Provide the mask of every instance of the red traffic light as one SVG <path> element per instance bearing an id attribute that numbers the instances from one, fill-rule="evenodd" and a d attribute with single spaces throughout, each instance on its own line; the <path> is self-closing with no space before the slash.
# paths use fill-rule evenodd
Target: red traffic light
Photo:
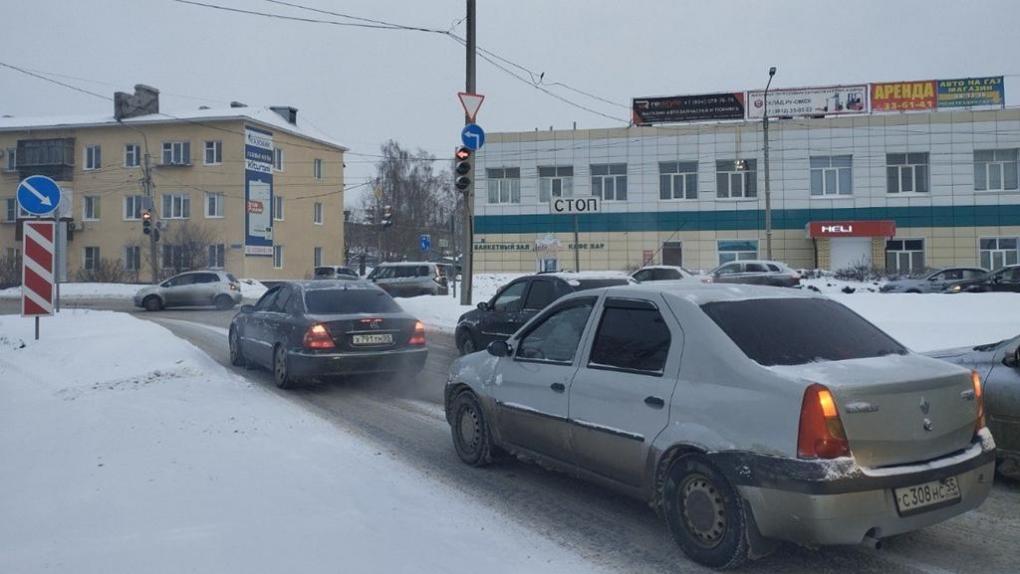
<path id="1" fill-rule="evenodd" d="M 151 211 L 146 210 L 148 211 L 143 212 L 142 215 L 142 219 L 146 221 L 151 220 L 152 216 Z"/>
<path id="2" fill-rule="evenodd" d="M 469 159 L 471 156 L 471 151 L 466 147 L 459 147 L 455 153 L 455 158 L 461 161 Z"/>

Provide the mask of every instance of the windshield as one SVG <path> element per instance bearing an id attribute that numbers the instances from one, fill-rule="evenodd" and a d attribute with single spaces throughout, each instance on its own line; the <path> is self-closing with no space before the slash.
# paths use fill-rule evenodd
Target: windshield
<path id="1" fill-rule="evenodd" d="M 314 272 L 316 277 L 330 277 L 335 274 L 335 270 L 331 267 L 317 267 Z"/>
<path id="2" fill-rule="evenodd" d="M 834 361 L 875 357 L 893 354 L 906 354 L 906 349 L 882 331 L 842 305 L 827 299 L 800 298 L 714 302 L 702 305 L 702 309 L 748 357 L 764 366 L 785 365 L 797 365 L 822 361 Z"/>
<path id="3" fill-rule="evenodd" d="M 398 304 L 385 292 L 375 289 L 316 289 L 305 292 L 305 303 L 309 314 L 335 315 L 342 314 L 371 313 L 394 313 L 403 311 Z"/>

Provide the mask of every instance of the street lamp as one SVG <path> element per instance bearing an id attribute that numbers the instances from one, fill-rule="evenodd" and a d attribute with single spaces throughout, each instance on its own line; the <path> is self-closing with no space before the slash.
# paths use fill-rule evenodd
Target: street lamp
<path id="1" fill-rule="evenodd" d="M 773 260 L 772 239 L 772 224 L 771 201 L 770 178 L 769 158 L 768 115 L 768 107 L 767 100 L 769 87 L 776 72 L 776 66 L 769 67 L 769 78 L 764 93 L 763 127 L 765 195 L 766 258 L 770 260 Z"/>

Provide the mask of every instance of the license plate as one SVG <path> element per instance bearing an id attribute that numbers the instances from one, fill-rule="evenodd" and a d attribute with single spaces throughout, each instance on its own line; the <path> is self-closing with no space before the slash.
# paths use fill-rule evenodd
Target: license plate
<path id="1" fill-rule="evenodd" d="M 961 497 L 958 481 L 955 476 L 944 479 L 913 486 L 894 489 L 894 493 L 898 510 L 901 515 L 908 515 L 954 504 L 960 501 Z"/>
<path id="2" fill-rule="evenodd" d="M 373 345 L 392 344 L 393 341 L 392 334 L 387 333 L 383 334 L 374 334 L 352 335 L 352 341 L 354 345 Z"/>

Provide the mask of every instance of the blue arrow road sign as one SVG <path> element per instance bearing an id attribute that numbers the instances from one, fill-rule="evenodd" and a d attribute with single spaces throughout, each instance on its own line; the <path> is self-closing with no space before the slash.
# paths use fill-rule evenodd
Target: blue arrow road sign
<path id="1" fill-rule="evenodd" d="M 462 142 L 465 146 L 474 151 L 479 149 L 485 144 L 485 133 L 480 125 L 472 123 L 465 125 L 461 133 Z"/>
<path id="2" fill-rule="evenodd" d="M 426 252 L 430 251 L 431 247 L 431 240 L 430 235 L 426 234 L 422 234 L 419 238 L 420 246 L 421 251 Z"/>
<path id="3" fill-rule="evenodd" d="M 50 178 L 42 175 L 35 175 L 27 178 L 21 182 L 17 190 L 17 198 L 20 205 L 25 211 L 35 215 L 42 215 L 47 214 L 55 210 L 59 204 L 61 195 L 61 190 L 58 184 Z"/>

